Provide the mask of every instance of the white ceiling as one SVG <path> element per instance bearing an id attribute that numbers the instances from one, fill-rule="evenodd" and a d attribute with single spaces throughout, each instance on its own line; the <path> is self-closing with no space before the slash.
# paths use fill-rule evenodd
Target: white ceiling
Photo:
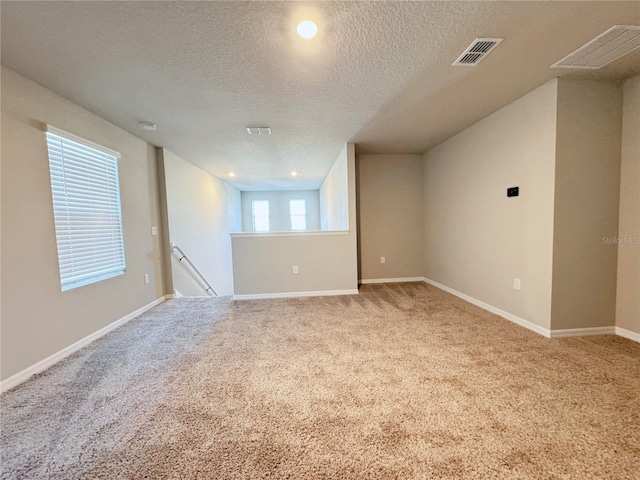
<path id="1" fill-rule="evenodd" d="M 640 24 L 640 1 L 626 2 L 521 1 L 509 2 L 152 2 L 0 2 L 2 63 L 157 146 L 162 146 L 241 189 L 317 188 L 345 142 L 354 141 L 360 153 L 419 153 L 430 148 L 553 77 L 575 73 L 621 79 L 640 72 L 640 49 L 600 70 L 587 72 L 551 70 L 549 66 L 615 24 Z M 504 37 L 504 41 L 476 67 L 454 67 L 450 65 L 476 37 Z M 295 35 L 295 25 L 303 18 L 312 18 L 321 30 L 313 40 L 303 40 Z M 246 134 L 246 126 L 270 126 L 274 135 L 253 137 Z M 146 132 L 139 127 L 140 120 L 159 124 L 156 132 Z M 288 174 L 293 168 L 300 173 L 295 180 Z M 238 175 L 232 180 L 226 175 L 231 169 Z"/>

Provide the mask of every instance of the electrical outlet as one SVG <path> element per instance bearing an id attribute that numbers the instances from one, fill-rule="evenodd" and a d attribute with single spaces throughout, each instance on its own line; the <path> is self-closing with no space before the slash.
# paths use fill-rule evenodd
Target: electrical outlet
<path id="1" fill-rule="evenodd" d="M 517 278 L 514 278 L 514 284 L 513 288 L 516 290 L 520 291 L 521 289 L 521 280 Z"/>
<path id="2" fill-rule="evenodd" d="M 299 269 L 297 265 L 295 266 L 293 266 L 293 274 L 297 274 L 299 273 Z"/>
<path id="3" fill-rule="evenodd" d="M 150 282 L 150 276 L 149 274 L 145 274 L 144 277 L 144 282 L 145 284 L 149 284 Z"/>
<path id="4" fill-rule="evenodd" d="M 386 259 L 383 255 L 381 258 L 380 256 L 380 262 L 381 264 L 385 264 L 386 263 Z"/>
<path id="5" fill-rule="evenodd" d="M 152 226 L 151 230 L 151 234 L 154 236 L 156 236 L 158 234 L 158 230 L 156 226 Z"/>

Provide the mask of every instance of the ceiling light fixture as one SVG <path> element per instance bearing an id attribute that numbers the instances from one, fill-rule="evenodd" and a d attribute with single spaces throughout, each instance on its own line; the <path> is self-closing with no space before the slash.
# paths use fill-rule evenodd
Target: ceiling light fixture
<path id="1" fill-rule="evenodd" d="M 230 177 L 235 177 L 236 174 L 233 172 L 229 172 L 228 175 Z"/>
<path id="2" fill-rule="evenodd" d="M 157 125 L 153 123 L 149 122 L 140 122 L 140 126 L 145 130 L 150 131 L 154 131 L 157 129 Z"/>
<path id="3" fill-rule="evenodd" d="M 314 37 L 317 33 L 318 29 L 317 25 L 313 22 L 308 20 L 306 20 L 299 23 L 296 30 L 299 36 L 305 39 L 310 39 Z"/>
<path id="4" fill-rule="evenodd" d="M 292 171 L 290 172 L 291 176 L 296 177 L 298 174 L 298 172 L 296 171 Z"/>

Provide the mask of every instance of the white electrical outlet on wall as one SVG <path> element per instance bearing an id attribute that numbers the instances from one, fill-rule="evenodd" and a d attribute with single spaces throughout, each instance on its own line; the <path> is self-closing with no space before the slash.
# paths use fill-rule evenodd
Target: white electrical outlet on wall
<path id="1" fill-rule="evenodd" d="M 293 274 L 297 274 L 299 273 L 299 269 L 297 265 L 295 266 L 293 266 Z"/>
<path id="2" fill-rule="evenodd" d="M 145 274 L 144 277 L 144 282 L 145 284 L 149 284 L 150 282 L 150 276 L 149 274 Z"/>
<path id="3" fill-rule="evenodd" d="M 385 264 L 386 263 L 386 259 L 383 255 L 381 258 L 380 256 L 380 262 L 381 264 Z"/>
<path id="4" fill-rule="evenodd" d="M 516 290 L 520 291 L 521 289 L 521 280 L 517 278 L 514 278 L 514 284 L 513 288 Z"/>

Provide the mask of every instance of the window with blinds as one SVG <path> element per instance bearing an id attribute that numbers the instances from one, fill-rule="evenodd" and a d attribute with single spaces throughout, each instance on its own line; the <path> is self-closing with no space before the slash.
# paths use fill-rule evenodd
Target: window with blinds
<path id="1" fill-rule="evenodd" d="M 48 125 L 46 136 L 49 161 L 58 256 L 62 291 L 68 290 L 123 274 L 126 268 L 122 224 L 118 169 L 119 153 L 85 140 Z"/>

